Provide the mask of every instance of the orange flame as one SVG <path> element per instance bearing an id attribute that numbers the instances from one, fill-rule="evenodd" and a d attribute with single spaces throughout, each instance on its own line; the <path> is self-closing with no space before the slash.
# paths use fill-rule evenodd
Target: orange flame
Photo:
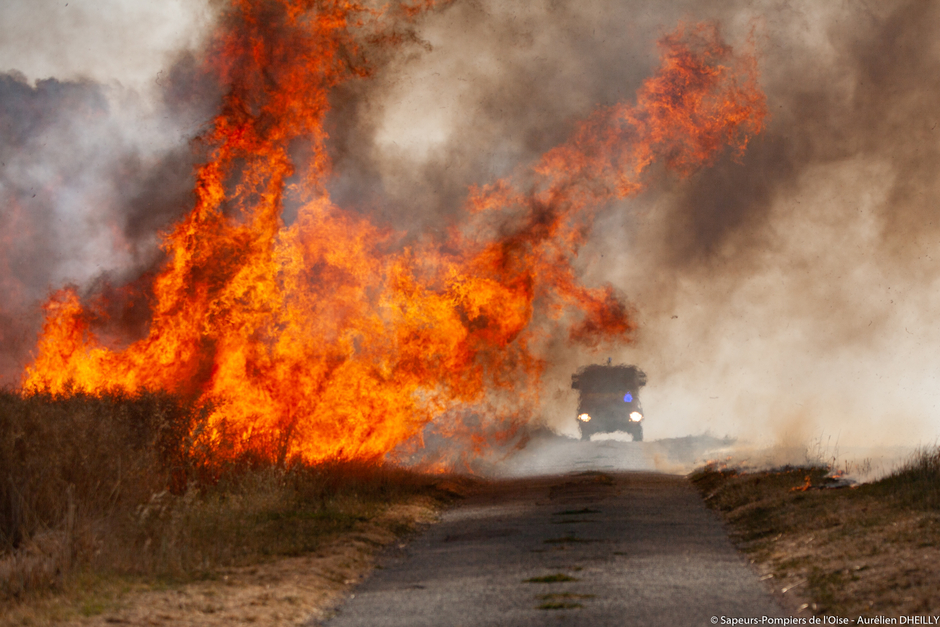
<path id="1" fill-rule="evenodd" d="M 91 313 L 70 287 L 59 291 L 46 303 L 46 317 L 35 360 L 24 373 L 23 390 L 48 392 L 161 389 L 217 402 L 204 438 L 232 438 L 226 450 L 260 450 L 271 459 L 379 458 L 416 437 L 434 418 L 475 406 L 493 422 L 475 431 L 496 438 L 511 432 L 537 403 L 540 378 L 546 364 L 538 351 L 545 339 L 566 328 L 570 341 L 590 346 L 606 341 L 630 341 L 635 325 L 630 311 L 611 286 L 583 287 L 571 267 L 599 205 L 641 191 L 647 170 L 657 160 L 683 176 L 708 163 L 727 145 L 740 153 L 762 126 L 765 110 L 753 56 L 734 54 L 711 25 L 682 29 L 661 39 L 662 67 L 639 91 L 636 104 L 601 109 L 580 125 L 569 142 L 548 152 L 530 172 L 471 191 L 467 204 L 470 219 L 445 239 L 401 249 L 399 237 L 333 205 L 324 189 L 331 170 L 324 124 L 330 90 L 341 82 L 365 77 L 372 73 L 361 42 L 396 43 L 395 20 L 410 19 L 435 3 L 425 1 L 376 14 L 353 3 L 325 0 L 233 0 L 217 35 L 208 65 L 229 90 L 210 130 L 199 139 L 210 157 L 197 171 L 196 205 L 162 241 L 169 260 L 153 282 L 154 302 L 148 336 L 121 349 L 105 347 L 90 326 Z M 296 222 L 286 227 L 280 217 L 286 200 L 301 205 Z M 292 148 L 305 141 L 311 158 L 295 163 Z M 481 434 L 472 444 L 481 450 L 489 444 Z"/>

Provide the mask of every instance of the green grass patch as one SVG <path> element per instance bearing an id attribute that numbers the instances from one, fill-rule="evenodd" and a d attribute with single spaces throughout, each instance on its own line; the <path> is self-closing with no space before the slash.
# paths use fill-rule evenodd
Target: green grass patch
<path id="1" fill-rule="evenodd" d="M 545 602 L 536 607 L 537 609 L 546 610 L 562 610 L 583 608 L 582 603 L 572 602 L 562 602 L 553 601 L 549 602 Z"/>
<path id="2" fill-rule="evenodd" d="M 578 581 L 580 580 L 564 573 L 554 573 L 554 574 L 530 578 L 523 581 L 523 583 L 556 583 Z"/>

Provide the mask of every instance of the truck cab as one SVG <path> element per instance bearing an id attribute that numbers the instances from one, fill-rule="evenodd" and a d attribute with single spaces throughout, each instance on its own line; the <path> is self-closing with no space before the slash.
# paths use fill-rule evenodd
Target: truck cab
<path id="1" fill-rule="evenodd" d="M 594 433 L 609 433 L 621 431 L 631 434 L 633 441 L 642 441 L 643 435 L 642 424 L 644 417 L 639 398 L 639 389 L 646 384 L 646 374 L 637 367 L 630 365 L 611 365 L 590 365 L 580 368 L 572 377 L 572 388 L 579 391 L 577 418 L 581 439 L 588 440 Z"/>

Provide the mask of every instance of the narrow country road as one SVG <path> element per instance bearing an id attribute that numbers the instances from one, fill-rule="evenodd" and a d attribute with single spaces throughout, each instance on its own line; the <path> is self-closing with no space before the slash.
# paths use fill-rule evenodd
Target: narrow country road
<path id="1" fill-rule="evenodd" d="M 619 472 L 604 470 L 498 481 L 443 516 L 443 520 L 392 555 L 355 592 L 327 623 L 328 627 L 358 627 L 604 625 L 680 626 L 713 624 L 712 616 L 782 616 L 782 610 L 760 585 L 756 574 L 733 548 L 717 518 L 707 510 L 685 477 L 647 472 Z"/>

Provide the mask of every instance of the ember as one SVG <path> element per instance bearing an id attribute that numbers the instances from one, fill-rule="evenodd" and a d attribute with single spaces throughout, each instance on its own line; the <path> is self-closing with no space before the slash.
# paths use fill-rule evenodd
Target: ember
<path id="1" fill-rule="evenodd" d="M 344 82 L 367 79 L 371 72 L 366 45 L 396 45 L 395 24 L 433 8 L 431 1 L 377 13 L 347 2 L 232 0 L 214 40 L 207 67 L 228 90 L 220 112 L 200 140 L 210 158 L 197 169 L 196 205 L 162 240 L 169 260 L 154 279 L 152 315 L 147 336 L 122 348 L 109 347 L 93 332 L 91 309 L 68 287 L 50 297 L 36 358 L 24 373 L 23 390 L 50 392 L 161 389 L 213 404 L 212 429 L 199 435 L 210 444 L 227 437 L 230 450 L 257 452 L 272 460 L 375 459 L 420 436 L 423 427 L 450 411 L 474 406 L 493 423 L 477 432 L 512 434 L 536 405 L 545 359 L 539 351 L 546 338 L 563 332 L 571 341 L 591 348 L 605 342 L 629 342 L 636 325 L 629 308 L 611 286 L 583 286 L 571 266 L 598 210 L 608 201 L 642 192 L 652 165 L 659 162 L 682 177 L 709 163 L 724 149 L 741 152 L 762 126 L 766 111 L 753 56 L 734 53 L 712 25 L 684 26 L 661 39 L 661 67 L 639 90 L 635 102 L 600 109 L 579 125 L 569 141 L 549 151 L 527 172 L 469 191 L 468 220 L 438 240 L 403 246 L 400 236 L 334 204 L 325 190 L 331 173 L 324 122 L 331 89 Z M 295 222 L 285 225 L 281 214 L 287 201 L 301 206 Z M 297 141 L 311 146 L 304 161 L 294 158 Z"/>

